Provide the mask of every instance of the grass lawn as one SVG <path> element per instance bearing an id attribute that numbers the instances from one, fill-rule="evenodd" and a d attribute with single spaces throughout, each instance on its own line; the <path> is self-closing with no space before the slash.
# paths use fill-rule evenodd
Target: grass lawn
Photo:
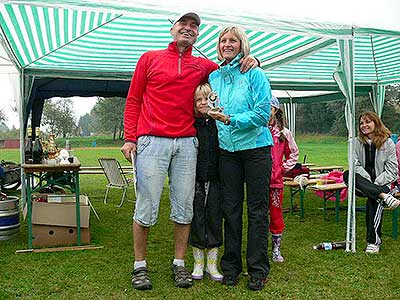
<path id="1" fill-rule="evenodd" d="M 91 228 L 92 244 L 105 246 L 100 250 L 26 254 L 15 254 L 15 250 L 27 248 L 27 224 L 21 220 L 21 232 L 16 239 L 8 241 L 0 241 L 0 299 L 186 299 L 386 299 L 400 299 L 400 271 L 398 257 L 400 250 L 399 243 L 391 238 L 391 212 L 385 212 L 383 227 L 383 243 L 380 255 L 367 255 L 363 252 L 365 245 L 365 229 L 364 212 L 357 213 L 357 253 L 347 253 L 342 250 L 332 251 L 322 251 L 312 250 L 312 246 L 326 240 L 340 241 L 345 239 L 346 223 L 346 211 L 341 209 L 339 224 L 335 222 L 334 211 L 328 211 L 328 219 L 324 222 L 322 214 L 322 200 L 308 190 L 305 199 L 305 217 L 302 221 L 298 214 L 285 213 L 285 228 L 282 251 L 286 261 L 282 264 L 271 263 L 271 270 L 268 283 L 263 291 L 253 293 L 247 289 L 247 277 L 242 275 L 238 286 L 228 288 L 207 278 L 187 290 L 175 288 L 172 280 L 170 266 L 173 256 L 173 225 L 169 220 L 169 203 L 167 186 L 165 187 L 161 203 L 159 220 L 150 233 L 148 252 L 148 262 L 154 290 L 142 292 L 133 290 L 130 282 L 133 257 L 131 219 L 133 208 L 133 202 L 126 202 L 122 208 L 115 208 L 121 196 L 121 191 L 115 190 L 110 191 L 110 200 L 108 204 L 103 204 L 106 181 L 104 175 L 81 175 L 81 191 L 87 193 L 100 216 L 100 222 L 91 214 Z M 334 164 L 347 165 L 347 148 L 346 139 L 318 136 L 305 136 L 297 139 L 301 152 L 301 158 L 307 153 L 307 161 L 322 165 Z M 105 148 L 75 149 L 75 154 L 85 166 L 97 165 L 97 158 L 104 156 L 115 157 L 124 162 L 119 148 Z M 0 159 L 17 160 L 19 155 L 17 150 L 0 150 Z M 193 261 L 190 250 L 186 262 L 191 269 Z M 285 195 L 285 206 L 289 205 L 287 191 Z M 360 198 L 359 205 L 363 204 L 364 200 Z M 132 191 L 128 197 L 133 200 Z M 243 247 L 243 257 L 245 257 L 245 247 Z"/>

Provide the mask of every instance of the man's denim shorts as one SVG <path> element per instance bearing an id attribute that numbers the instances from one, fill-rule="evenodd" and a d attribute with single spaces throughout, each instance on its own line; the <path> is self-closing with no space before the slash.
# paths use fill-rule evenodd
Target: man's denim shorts
<path id="1" fill-rule="evenodd" d="M 137 191 L 137 199 L 133 219 L 141 225 L 146 227 L 154 225 L 157 220 L 160 200 L 166 178 L 169 177 L 169 192 L 171 208 L 170 219 L 175 222 L 181 224 L 190 224 L 193 216 L 193 203 L 196 171 L 196 167 L 198 147 L 198 141 L 196 137 L 169 138 L 152 136 L 142 136 L 138 138 L 136 161 Z"/>

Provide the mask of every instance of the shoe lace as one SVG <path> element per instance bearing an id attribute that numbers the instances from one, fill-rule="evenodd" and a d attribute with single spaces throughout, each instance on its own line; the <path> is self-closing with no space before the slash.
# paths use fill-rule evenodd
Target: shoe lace
<path id="1" fill-rule="evenodd" d="M 140 282 L 149 281 L 148 273 L 147 270 L 140 270 L 136 272 L 133 272 L 133 281 L 137 282 L 140 281 Z"/>
<path id="2" fill-rule="evenodd" d="M 178 281 L 185 281 L 191 278 L 191 276 L 186 268 L 179 266 L 178 265 L 175 269 L 175 279 Z"/>

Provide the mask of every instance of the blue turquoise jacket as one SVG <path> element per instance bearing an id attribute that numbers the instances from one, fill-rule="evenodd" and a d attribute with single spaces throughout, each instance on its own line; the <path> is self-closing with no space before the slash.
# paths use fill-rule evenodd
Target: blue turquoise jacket
<path id="1" fill-rule="evenodd" d="M 224 113 L 230 115 L 231 121 L 230 125 L 226 125 L 221 122 L 217 121 L 218 135 L 220 148 L 232 152 L 257 148 L 265 146 L 273 146 L 273 140 L 267 125 L 270 115 L 270 110 L 271 90 L 269 82 L 264 72 L 261 68 L 252 69 L 243 74 L 240 71 L 239 61 L 241 57 L 240 54 L 230 63 L 209 74 L 209 82 L 214 92 L 216 92 L 220 99 L 220 104 L 223 108 Z"/>

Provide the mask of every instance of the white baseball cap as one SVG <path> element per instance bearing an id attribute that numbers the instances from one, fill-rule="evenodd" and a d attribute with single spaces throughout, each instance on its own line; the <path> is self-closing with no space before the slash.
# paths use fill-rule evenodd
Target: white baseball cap
<path id="1" fill-rule="evenodd" d="M 180 20 L 186 17 L 187 18 L 191 18 L 195 20 L 198 26 L 202 23 L 201 22 L 199 15 L 193 12 L 187 12 L 189 13 L 185 13 L 179 16 L 174 22 L 174 24 L 175 24 L 180 21 L 182 21 Z"/>
<path id="2" fill-rule="evenodd" d="M 278 109 L 280 108 L 280 104 L 278 98 L 277 98 L 274 96 L 272 96 L 270 105 L 273 107 L 274 107 Z"/>

